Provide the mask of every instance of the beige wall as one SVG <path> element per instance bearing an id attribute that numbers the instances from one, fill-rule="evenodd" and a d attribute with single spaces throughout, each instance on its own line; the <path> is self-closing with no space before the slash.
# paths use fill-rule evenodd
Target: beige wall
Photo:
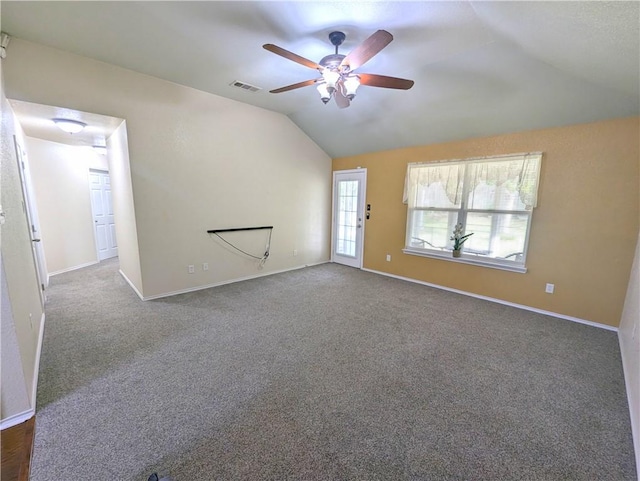
<path id="1" fill-rule="evenodd" d="M 5 65 L 6 91 L 9 98 L 115 116 L 126 120 L 131 178 L 141 270 L 142 294 L 147 297 L 323 262 L 329 259 L 331 160 L 319 147 L 283 115 L 14 38 Z M 207 229 L 274 225 L 270 256 L 263 270 L 258 270 L 258 264 L 228 250 L 206 233 Z M 266 241 L 255 232 L 239 236 L 238 241 L 255 253 L 262 255 Z M 195 275 L 187 273 L 189 263 L 197 266 Z M 202 271 L 203 262 L 209 262 L 210 270 Z"/>
<path id="2" fill-rule="evenodd" d="M 627 394 L 629 402 L 636 457 L 636 466 L 640 467 L 640 235 L 636 244 L 635 255 L 625 301 L 622 318 L 619 329 L 619 335 L 621 351 L 625 375 Z M 640 468 L 638 474 L 640 480 Z"/>
<path id="3" fill-rule="evenodd" d="M 365 268 L 414 279 L 616 327 L 620 321 L 639 225 L 639 187 L 640 127 L 638 117 L 595 123 L 387 151 L 333 160 L 333 170 L 351 169 L 358 166 L 367 167 L 367 203 L 371 204 L 371 218 L 366 224 L 364 263 Z M 528 272 L 523 274 L 403 254 L 406 225 L 406 206 L 401 203 L 406 163 L 496 155 L 541 150 L 543 155 L 538 207 L 534 210 L 527 263 Z M 555 283 L 555 294 L 545 294 L 545 283 Z M 385 262 L 386 253 L 392 254 L 392 262 Z"/>
<path id="4" fill-rule="evenodd" d="M 38 341 L 41 333 L 43 312 L 27 220 L 23 208 L 23 197 L 16 156 L 13 135 L 17 136 L 24 146 L 23 136 L 4 94 L 4 90 L 0 89 L 1 126 L 0 133 L 0 203 L 5 214 L 5 221 L 0 229 L 1 235 L 0 239 L 3 273 L 5 277 L 2 283 L 2 298 L 10 303 L 11 316 L 2 315 L 2 333 L 9 332 L 8 336 L 2 336 L 2 389 L 5 389 L 4 381 L 8 381 L 8 385 L 15 384 L 16 378 L 9 379 L 5 378 L 5 372 L 23 373 L 28 400 L 27 405 L 23 396 L 15 397 L 11 401 L 4 399 L 7 394 L 3 393 L 1 411 L 3 420 L 27 410 L 35 408 L 35 380 L 37 375 Z M 4 73 L 4 64 L 0 63 L 2 67 L 0 79 Z M 8 306 L 3 306 L 3 315 Z"/>
<path id="5" fill-rule="evenodd" d="M 121 273 L 126 277 L 140 294 L 143 288 L 141 271 L 134 202 L 131 180 L 131 174 L 128 147 L 126 121 L 124 121 L 107 140 L 110 177 L 113 196 L 113 206 L 116 225 L 116 235 L 118 246 L 118 254 Z"/>
<path id="6" fill-rule="evenodd" d="M 15 414 L 30 410 L 30 401 L 28 393 L 25 374 L 21 360 L 15 323 L 13 316 L 2 258 L 0 254 L 0 314 L 1 318 L 0 335 L 1 346 L 0 351 L 0 419 L 4 420 Z"/>
<path id="7" fill-rule="evenodd" d="M 40 221 L 42 239 L 48 274 L 54 274 L 98 262 L 89 184 L 89 169 L 108 170 L 106 157 L 95 153 L 91 148 L 66 145 L 44 140 L 26 137 L 26 147 Z"/>

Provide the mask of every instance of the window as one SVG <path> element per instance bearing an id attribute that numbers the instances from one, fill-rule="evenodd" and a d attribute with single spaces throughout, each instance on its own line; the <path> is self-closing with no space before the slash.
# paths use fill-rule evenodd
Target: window
<path id="1" fill-rule="evenodd" d="M 542 153 L 529 153 L 488 158 L 409 164 L 405 184 L 405 201 L 408 205 L 406 241 L 404 252 L 410 254 L 451 257 L 452 243 L 450 239 L 456 224 L 462 223 L 464 233 L 474 233 L 464 244 L 461 257 L 463 261 L 505 268 L 524 272 L 525 263 L 532 212 L 537 203 L 538 184 Z"/>
<path id="2" fill-rule="evenodd" d="M 337 197 L 338 201 L 337 214 L 337 232 L 335 253 L 351 257 L 356 257 L 356 235 L 358 222 L 357 222 L 359 180 L 340 180 L 338 183 L 338 190 Z"/>

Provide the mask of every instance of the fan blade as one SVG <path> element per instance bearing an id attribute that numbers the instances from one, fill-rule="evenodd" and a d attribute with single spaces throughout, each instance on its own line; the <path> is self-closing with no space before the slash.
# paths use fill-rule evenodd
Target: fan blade
<path id="1" fill-rule="evenodd" d="M 400 78 L 373 74 L 357 74 L 360 80 L 360 84 L 369 86 L 386 88 L 406 90 L 410 89 L 414 85 L 414 81 Z"/>
<path id="2" fill-rule="evenodd" d="M 271 52 L 298 63 L 305 66 L 314 69 L 321 70 L 324 68 L 316 63 L 312 61 L 293 53 L 275 45 L 271 44 L 264 44 L 263 48 Z"/>
<path id="3" fill-rule="evenodd" d="M 334 93 L 335 100 L 338 107 L 342 109 L 350 106 L 350 102 L 348 98 L 343 95 L 340 88 L 338 88 Z"/>
<path id="4" fill-rule="evenodd" d="M 349 66 L 349 69 L 352 71 L 360 67 L 383 49 L 393 40 L 393 36 L 388 32 L 384 30 L 378 30 L 352 51 L 342 60 L 340 67 Z"/>
<path id="5" fill-rule="evenodd" d="M 318 79 L 311 79 L 313 80 L 308 80 L 294 84 L 283 87 L 276 89 L 270 91 L 270 93 L 280 93 L 288 91 L 307 86 L 312 85 L 317 82 Z"/>

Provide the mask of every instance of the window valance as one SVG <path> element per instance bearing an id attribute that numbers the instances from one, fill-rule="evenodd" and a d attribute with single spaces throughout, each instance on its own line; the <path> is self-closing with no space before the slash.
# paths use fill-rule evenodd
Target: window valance
<path id="1" fill-rule="evenodd" d="M 507 209 L 530 210 L 537 205 L 537 196 L 542 153 L 525 153 L 505 156 L 449 161 L 418 163 L 409 163 L 407 169 L 403 201 L 412 207 L 433 208 L 459 208 L 463 200 L 462 195 L 466 191 L 466 209 Z"/>

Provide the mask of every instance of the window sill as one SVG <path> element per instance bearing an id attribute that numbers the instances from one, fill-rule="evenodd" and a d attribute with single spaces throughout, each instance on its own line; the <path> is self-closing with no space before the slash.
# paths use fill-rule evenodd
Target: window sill
<path id="1" fill-rule="evenodd" d="M 450 252 L 436 253 L 415 250 L 408 248 L 404 248 L 403 253 L 405 254 L 431 258 L 452 262 L 472 265 L 520 273 L 527 273 L 527 267 L 513 265 L 513 266 L 495 263 L 478 259 L 471 255 L 462 253 L 462 257 L 454 258 Z"/>

